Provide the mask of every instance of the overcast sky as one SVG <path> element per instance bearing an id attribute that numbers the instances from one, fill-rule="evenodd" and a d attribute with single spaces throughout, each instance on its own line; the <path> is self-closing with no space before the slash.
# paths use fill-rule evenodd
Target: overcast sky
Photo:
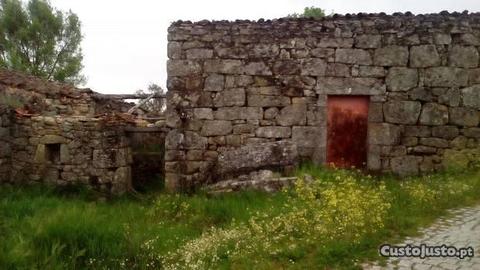
<path id="1" fill-rule="evenodd" d="M 149 83 L 156 83 L 164 87 L 166 83 L 167 39 L 167 29 L 171 22 L 181 19 L 195 21 L 204 19 L 215 20 L 227 19 L 231 20 L 240 19 L 278 18 L 294 12 L 302 12 L 305 6 L 316 6 L 339 14 L 365 12 L 384 12 L 389 13 L 410 11 L 416 14 L 439 12 L 443 10 L 458 11 L 468 10 L 472 12 L 480 12 L 480 0 L 324 0 L 320 1 L 304 0 L 145 0 L 126 1 L 122 0 L 51 0 L 52 5 L 61 10 L 71 10 L 80 17 L 84 38 L 82 45 L 84 56 L 84 73 L 89 80 L 85 86 L 102 93 L 131 93 L 138 89 L 145 89 Z"/>

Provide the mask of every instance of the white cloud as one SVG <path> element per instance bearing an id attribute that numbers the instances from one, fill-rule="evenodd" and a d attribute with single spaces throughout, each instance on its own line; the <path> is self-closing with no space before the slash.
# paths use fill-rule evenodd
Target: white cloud
<path id="1" fill-rule="evenodd" d="M 171 22 L 181 19 L 194 21 L 203 20 L 276 18 L 295 12 L 301 12 L 305 6 L 316 6 L 339 13 L 378 12 L 384 12 L 389 13 L 410 11 L 414 13 L 429 13 L 438 12 L 443 10 L 458 11 L 468 10 L 474 12 L 480 11 L 480 0 L 426 0 L 422 1 L 414 0 L 367 0 L 363 1 L 353 0 L 325 0 L 321 1 L 303 0 L 238 0 L 234 1 L 220 0 L 206 0 L 202 1 L 188 0 L 160 1 L 150 0 L 124 1 L 120 0 L 104 0 L 100 1 L 84 0 L 52 0 L 52 5 L 62 10 L 71 10 L 79 15 L 83 25 L 84 40 L 82 44 L 84 55 L 84 73 L 88 78 L 87 86 L 97 91 L 107 93 L 129 93 L 141 88 L 145 88 L 149 83 L 154 82 L 164 86 L 166 82 L 166 65 L 167 29 Z"/>

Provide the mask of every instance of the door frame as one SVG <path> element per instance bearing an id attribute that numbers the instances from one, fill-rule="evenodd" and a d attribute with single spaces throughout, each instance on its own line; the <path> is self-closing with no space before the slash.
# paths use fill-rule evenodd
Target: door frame
<path id="1" fill-rule="evenodd" d="M 379 171 L 383 168 L 381 157 L 381 150 L 382 146 L 374 144 L 370 139 L 371 135 L 371 124 L 384 123 L 383 116 L 382 105 L 387 100 L 385 84 L 380 84 L 375 86 L 376 88 L 360 86 L 358 87 L 339 86 L 323 87 L 317 89 L 317 102 L 315 110 L 316 117 L 318 120 L 316 125 L 321 131 L 318 137 L 317 136 L 316 148 L 312 156 L 312 162 L 321 165 L 326 165 L 327 161 L 327 132 L 328 110 L 327 104 L 328 96 L 333 95 L 342 96 L 340 95 L 369 96 L 369 110 L 367 130 L 367 170 L 374 171 Z M 347 80 L 349 78 L 342 78 Z"/>

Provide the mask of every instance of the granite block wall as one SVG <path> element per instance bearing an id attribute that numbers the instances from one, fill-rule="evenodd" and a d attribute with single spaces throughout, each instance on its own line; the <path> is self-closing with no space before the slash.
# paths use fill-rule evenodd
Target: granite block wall
<path id="1" fill-rule="evenodd" d="M 131 189 L 131 169 L 132 157 L 129 143 L 122 125 L 108 125 L 100 119 L 83 117 L 39 116 L 27 117 L 17 116 L 12 131 L 12 164 L 10 182 L 15 183 L 27 183 L 40 182 L 59 186 L 71 184 L 81 184 L 106 193 L 121 194 Z"/>
<path id="2" fill-rule="evenodd" d="M 11 137 L 10 135 L 12 122 L 11 121 L 12 113 L 10 109 L 0 104 L 0 183 L 5 182 L 10 179 L 11 165 L 11 144 L 10 146 Z"/>
<path id="3" fill-rule="evenodd" d="M 369 97 L 368 152 L 367 169 L 394 173 L 404 176 L 445 169 L 450 164 L 445 160 L 478 147 L 480 136 L 480 70 L 479 66 L 480 30 L 480 13 L 443 13 L 421 15 L 403 14 L 364 14 L 330 17 L 322 19 L 286 19 L 247 21 L 202 21 L 194 23 L 179 21 L 170 25 L 168 39 L 168 96 L 167 125 L 172 128 L 166 138 L 165 165 L 167 184 L 173 190 L 193 187 L 222 180 L 226 168 L 233 170 L 253 170 L 274 165 L 278 167 L 294 164 L 294 159 L 309 159 L 322 165 L 326 161 L 327 103 L 329 95 L 364 95 Z M 260 155 L 241 155 L 231 159 L 232 153 L 254 153 L 258 147 L 283 158 L 272 159 L 272 155 L 259 158 L 257 168 L 244 160 Z M 289 162 L 276 162 L 283 159 Z"/>

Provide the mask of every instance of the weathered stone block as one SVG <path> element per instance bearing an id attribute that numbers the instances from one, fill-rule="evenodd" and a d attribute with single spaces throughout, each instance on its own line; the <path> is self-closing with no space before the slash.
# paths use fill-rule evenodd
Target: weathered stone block
<path id="1" fill-rule="evenodd" d="M 275 44 L 268 44 L 262 43 L 260 44 L 255 44 L 249 53 L 249 56 L 253 58 L 270 58 L 275 57 L 279 55 L 279 46 Z"/>
<path id="2" fill-rule="evenodd" d="M 211 136 L 226 135 L 231 133 L 232 131 L 232 125 L 230 121 L 220 120 L 206 120 L 201 130 L 201 135 L 204 136 Z"/>
<path id="3" fill-rule="evenodd" d="M 221 60 L 215 59 L 217 60 L 206 60 L 204 64 L 204 72 L 210 73 L 231 74 L 242 74 L 243 70 L 243 65 L 241 60 Z M 168 75 L 172 76 L 170 73 Z"/>
<path id="4" fill-rule="evenodd" d="M 387 74 L 386 81 L 387 89 L 394 91 L 407 91 L 414 88 L 418 85 L 418 74 L 417 69 L 404 68 L 400 67 L 394 67 L 389 69 L 388 76 Z"/>
<path id="5" fill-rule="evenodd" d="M 459 135 L 459 131 L 457 127 L 453 126 L 437 126 L 432 128 L 432 136 L 446 139 L 450 140 L 458 136 Z"/>
<path id="6" fill-rule="evenodd" d="M 189 59 L 208 59 L 213 57 L 213 51 L 212 49 L 198 48 L 194 48 L 186 51 L 186 58 Z"/>
<path id="7" fill-rule="evenodd" d="M 60 146 L 60 161 L 62 164 L 66 164 L 70 163 L 71 159 L 70 150 L 68 146 L 69 145 L 63 144 L 61 145 Z"/>
<path id="8" fill-rule="evenodd" d="M 401 157 L 396 157 L 392 158 L 390 162 L 391 166 L 392 172 L 401 176 L 407 176 L 414 175 L 418 174 L 419 169 L 418 166 L 418 161 L 416 156 L 405 156 Z"/>
<path id="9" fill-rule="evenodd" d="M 472 108 L 479 110 L 480 110 L 480 84 L 478 84 L 467 88 L 461 89 L 462 97 L 463 101 L 463 105 L 467 107 Z"/>
<path id="10" fill-rule="evenodd" d="M 313 59 L 308 59 L 303 62 L 302 64 L 301 71 L 301 75 L 314 76 L 324 76 L 326 71 L 326 63 L 323 59 L 319 59 L 311 58 Z"/>
<path id="11" fill-rule="evenodd" d="M 476 127 L 472 127 L 474 128 L 465 128 L 463 131 L 463 133 L 466 137 L 471 138 L 480 138 L 480 128 Z"/>
<path id="12" fill-rule="evenodd" d="M 221 91 L 224 89 L 225 79 L 223 75 L 217 74 L 211 74 L 205 79 L 205 83 L 204 90 L 207 91 L 212 91 L 216 92 Z"/>
<path id="13" fill-rule="evenodd" d="M 325 73 L 326 76 L 337 77 L 349 77 L 350 75 L 350 69 L 349 65 L 345 64 L 337 63 L 328 63 L 327 66 Z"/>
<path id="14" fill-rule="evenodd" d="M 408 149 L 408 153 L 412 154 L 427 155 L 432 155 L 437 153 L 437 148 L 429 146 L 424 146 L 420 145 Z"/>
<path id="15" fill-rule="evenodd" d="M 431 132 L 431 127 L 427 126 L 405 126 L 404 136 L 421 137 L 427 137 L 431 136 L 432 130 Z"/>
<path id="16" fill-rule="evenodd" d="M 219 58 L 230 59 L 244 59 L 248 58 L 248 52 L 246 48 L 242 47 L 222 47 L 216 46 L 215 49 L 216 52 L 219 57 Z"/>
<path id="17" fill-rule="evenodd" d="M 353 45 L 353 39 L 351 38 L 338 38 L 322 37 L 324 38 L 320 38 L 317 44 L 317 47 L 326 48 L 326 47 L 337 48 L 351 48 Z"/>
<path id="18" fill-rule="evenodd" d="M 244 66 L 243 70 L 246 75 L 262 75 L 267 76 L 272 75 L 272 72 L 268 66 L 263 62 L 250 62 Z"/>
<path id="19" fill-rule="evenodd" d="M 248 106 L 257 107 L 281 107 L 289 105 L 291 101 L 289 97 L 281 96 L 277 96 L 257 95 L 248 95 L 247 100 Z"/>
<path id="20" fill-rule="evenodd" d="M 456 149 L 465 149 L 467 146 L 468 140 L 469 139 L 464 136 L 458 136 L 450 142 L 450 147 Z"/>
<path id="21" fill-rule="evenodd" d="M 370 123 L 368 131 L 368 136 L 369 144 L 376 145 L 394 145 L 400 143 L 401 127 L 392 124 L 384 123 Z"/>
<path id="22" fill-rule="evenodd" d="M 213 113 L 211 108 L 195 108 L 193 109 L 194 117 L 197 119 L 202 119 L 213 120 Z"/>
<path id="23" fill-rule="evenodd" d="M 419 142 L 421 145 L 434 147 L 441 148 L 445 148 L 449 147 L 449 143 L 447 140 L 438 138 L 420 138 L 420 142 Z"/>
<path id="24" fill-rule="evenodd" d="M 450 109 L 449 107 L 449 112 L 450 118 L 449 123 L 460 126 L 465 126 L 474 127 L 479 125 L 480 119 L 479 112 L 476 110 L 468 108 L 458 107 L 451 107 Z"/>
<path id="25" fill-rule="evenodd" d="M 263 86 L 261 87 L 251 87 L 247 89 L 247 93 L 250 95 L 262 95 L 277 96 L 281 95 L 281 90 L 279 87 L 275 86 Z"/>
<path id="26" fill-rule="evenodd" d="M 377 79 L 371 78 L 343 78 L 329 77 L 325 77 L 318 80 L 315 88 L 318 94 L 325 94 L 340 95 L 344 94 L 361 95 L 383 95 L 386 91 L 385 86 L 382 81 Z"/>
<path id="27" fill-rule="evenodd" d="M 461 94 L 460 90 L 456 88 L 451 88 L 446 91 L 445 94 L 439 96 L 438 98 L 438 102 L 452 107 L 456 107 L 460 105 L 461 97 L 462 97 Z"/>
<path id="28" fill-rule="evenodd" d="M 370 54 L 367 50 L 357 49 L 337 49 L 335 55 L 335 61 L 339 63 L 353 64 L 364 65 L 371 65 L 372 63 L 372 58 Z"/>
<path id="29" fill-rule="evenodd" d="M 264 118 L 268 120 L 273 119 L 275 119 L 279 113 L 279 109 L 275 107 L 271 107 L 273 108 L 269 108 L 265 110 L 264 114 Z"/>
<path id="30" fill-rule="evenodd" d="M 434 37 L 434 40 L 435 44 L 442 45 L 446 45 L 451 44 L 452 40 L 451 36 L 450 34 L 442 33 L 435 33 L 433 37 Z"/>
<path id="31" fill-rule="evenodd" d="M 408 92 L 408 96 L 409 96 L 411 100 L 416 100 L 430 102 L 434 100 L 435 99 L 430 89 L 427 89 L 423 87 L 418 87 L 413 89 Z"/>
<path id="32" fill-rule="evenodd" d="M 276 75 L 291 75 L 300 74 L 300 72 L 302 68 L 302 66 L 300 62 L 296 60 L 284 60 L 282 61 L 276 61 L 274 64 L 273 69 L 273 73 Z"/>
<path id="33" fill-rule="evenodd" d="M 267 126 L 267 127 L 258 127 L 255 133 L 257 137 L 264 138 L 289 138 L 291 135 L 291 129 L 292 128 L 288 127 Z"/>
<path id="34" fill-rule="evenodd" d="M 329 58 L 333 58 L 335 53 L 335 50 L 331 48 L 315 48 L 310 51 L 310 55 L 313 57 L 324 58 L 328 59 Z"/>
<path id="35" fill-rule="evenodd" d="M 114 184 L 112 187 L 112 191 L 110 192 L 117 194 L 121 194 L 130 190 L 131 186 L 131 179 L 132 177 L 131 172 L 131 168 L 129 167 L 121 167 L 117 169 L 116 168 L 115 173 L 113 179 Z"/>
<path id="36" fill-rule="evenodd" d="M 368 117 L 368 121 L 370 122 L 374 122 L 379 123 L 384 121 L 383 114 L 383 107 L 382 103 L 374 102 L 370 102 L 369 106 Z"/>
<path id="37" fill-rule="evenodd" d="M 220 120 L 239 120 L 237 119 L 253 120 L 257 119 L 259 120 L 263 118 L 263 109 L 260 107 L 230 107 L 228 108 L 219 108 L 216 112 L 215 110 L 214 115 L 215 119 Z"/>
<path id="38" fill-rule="evenodd" d="M 480 68 L 476 68 L 478 69 L 470 69 L 468 70 L 469 78 L 469 84 L 471 85 L 476 84 L 480 84 Z"/>
<path id="39" fill-rule="evenodd" d="M 39 144 L 36 149 L 33 161 L 40 164 L 46 163 L 46 149 L 44 144 Z"/>
<path id="40" fill-rule="evenodd" d="M 447 67 L 434 67 L 432 68 L 426 68 L 425 73 L 424 82 L 426 86 L 441 87 L 455 87 L 466 86 L 468 82 L 468 73 L 464 70 L 459 68 Z"/>
<path id="41" fill-rule="evenodd" d="M 470 68 L 478 67 L 479 61 L 479 53 L 477 49 L 473 46 L 465 46 L 455 45 L 450 49 L 448 59 L 449 65 L 457 67 Z"/>
<path id="42" fill-rule="evenodd" d="M 180 42 L 176 42 L 172 41 L 168 43 L 167 50 L 167 54 L 170 59 L 180 59 L 182 55 L 182 51 L 181 46 L 182 48 L 182 43 Z"/>
<path id="43" fill-rule="evenodd" d="M 447 124 L 449 116 L 448 107 L 435 103 L 427 103 L 423 105 L 422 110 L 420 117 L 420 124 L 427 125 L 432 125 L 436 126 L 443 125 Z"/>
<path id="44" fill-rule="evenodd" d="M 246 96 L 245 89 L 243 88 L 235 88 L 231 89 L 227 89 L 221 92 L 218 92 L 213 100 L 214 107 L 242 106 L 245 105 Z"/>
<path id="45" fill-rule="evenodd" d="M 385 68 L 381 67 L 369 66 L 359 66 L 358 71 L 358 76 L 361 77 L 371 77 L 380 78 L 385 76 L 386 72 L 385 73 Z"/>
<path id="46" fill-rule="evenodd" d="M 417 123 L 421 108 L 421 103 L 416 101 L 391 101 L 384 104 L 383 108 L 385 119 L 388 123 L 403 124 L 415 124 Z"/>
<path id="47" fill-rule="evenodd" d="M 374 64 L 381 66 L 406 66 L 408 62 L 409 53 L 407 47 L 393 45 L 387 46 L 382 48 L 376 49 L 374 55 Z"/>
<path id="48" fill-rule="evenodd" d="M 297 145 L 297 147 L 301 147 L 314 148 L 319 144 L 319 142 L 318 138 L 322 137 L 321 133 L 326 131 L 325 130 L 318 127 L 304 127 L 296 126 L 292 128 L 292 139 L 293 143 Z"/>
<path id="49" fill-rule="evenodd" d="M 57 135 L 44 135 L 44 136 L 40 138 L 39 143 L 42 144 L 57 144 L 68 143 L 68 139 L 65 138 L 65 137 Z"/>
<path id="50" fill-rule="evenodd" d="M 355 37 L 355 47 L 357 48 L 368 49 L 377 48 L 381 47 L 381 42 L 382 36 L 380 35 L 359 35 Z"/>
<path id="51" fill-rule="evenodd" d="M 416 137 L 402 137 L 401 144 L 407 147 L 416 146 L 418 143 L 418 138 Z"/>
<path id="52" fill-rule="evenodd" d="M 236 149 L 227 151 L 220 153 L 216 167 L 216 173 L 221 176 L 231 174 L 239 174 L 252 171 L 256 171 L 265 168 L 272 168 L 276 167 L 282 169 L 286 166 L 295 165 L 298 161 L 298 154 L 296 145 L 294 143 L 286 141 L 281 141 L 277 142 L 265 143 L 246 145 Z"/>
<path id="53" fill-rule="evenodd" d="M 189 60 L 168 60 L 167 65 L 167 71 L 169 76 L 188 76 L 200 74 L 202 70 L 201 66 L 197 61 Z"/>
<path id="54" fill-rule="evenodd" d="M 438 53 L 435 45 L 422 45 L 418 46 L 412 46 L 410 50 L 410 66 L 419 68 L 439 66 L 441 62 L 440 57 Z"/>
<path id="55" fill-rule="evenodd" d="M 276 119 L 278 124 L 281 126 L 306 125 L 306 116 L 307 108 L 306 104 L 292 104 L 292 105 L 284 107 L 280 112 Z"/>
<path id="56" fill-rule="evenodd" d="M 168 133 L 165 139 L 165 145 L 167 150 L 179 150 L 186 149 L 190 150 L 195 149 L 199 149 L 201 150 L 206 149 L 207 143 L 207 138 L 201 136 L 196 132 L 189 131 L 181 132 L 178 130 L 172 130 L 168 132 Z"/>

